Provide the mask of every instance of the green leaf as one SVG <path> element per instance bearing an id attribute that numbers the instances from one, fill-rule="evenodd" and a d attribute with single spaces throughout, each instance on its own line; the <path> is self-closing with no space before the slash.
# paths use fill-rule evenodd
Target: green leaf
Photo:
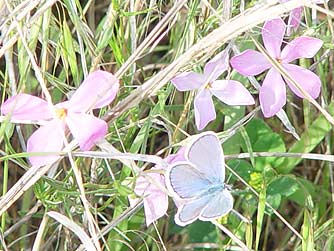
<path id="1" fill-rule="evenodd" d="M 301 136 L 301 139 L 294 144 L 292 146 L 288 151 L 290 153 L 308 153 L 312 151 L 324 138 L 328 134 L 332 127 L 325 117 L 323 115 L 319 115 L 319 116 L 311 125 Z M 280 173 L 289 173 L 304 159 L 300 158 L 285 158 L 282 163 L 278 164 L 276 168 Z M 334 113 L 334 104 L 332 103 L 327 109 L 332 116 Z"/>
<path id="2" fill-rule="evenodd" d="M 241 119 L 245 114 L 245 108 L 241 106 L 230 107 L 224 106 L 223 112 L 225 116 L 224 117 L 224 130 L 226 130 L 230 128 Z M 235 133 L 232 137 L 225 141 L 223 145 L 225 155 L 226 154 L 240 153 L 241 144 L 242 140 L 240 133 Z"/>
<path id="3" fill-rule="evenodd" d="M 266 123 L 259 119 L 254 119 L 246 125 L 246 129 L 252 148 L 253 152 L 285 152 L 285 145 L 280 135 L 272 131 L 270 127 L 265 124 Z M 259 157 L 255 159 L 255 169 L 258 171 L 263 171 L 266 166 L 274 168 L 283 160 L 275 157 Z M 245 144 L 243 146 L 243 150 L 246 151 L 248 150 Z"/>
<path id="4" fill-rule="evenodd" d="M 253 168 L 250 163 L 244 160 L 240 159 L 232 159 L 234 160 L 229 160 L 227 163 L 227 165 L 231 168 L 240 176 L 247 182 L 249 182 L 251 173 L 252 173 L 254 169 Z M 235 176 L 231 176 L 231 180 L 227 182 L 232 183 L 238 180 Z"/>
<path id="5" fill-rule="evenodd" d="M 271 205 L 273 209 L 278 209 L 281 203 L 282 197 L 280 194 L 275 194 L 273 195 L 267 195 L 267 203 Z M 270 214 L 274 214 L 273 213 L 272 209 L 268 208 L 266 208 L 266 212 Z"/>
<path id="6" fill-rule="evenodd" d="M 265 210 L 266 196 L 266 192 L 263 188 L 259 195 L 259 200 L 257 213 L 256 234 L 255 246 L 255 250 L 258 250 L 258 246 L 259 244 L 263 221 Z"/>
<path id="7" fill-rule="evenodd" d="M 18 60 L 17 64 L 19 72 L 19 77 L 20 85 L 22 84 L 23 85 L 25 89 L 22 89 L 28 92 L 33 91 L 35 87 L 36 82 L 30 81 L 29 75 L 30 73 L 30 68 L 29 66 L 31 65 L 30 61 L 31 61 L 26 49 L 21 39 L 19 39 L 18 42 Z M 25 41 L 28 45 L 30 51 L 32 52 L 36 50 L 38 39 L 39 36 L 43 18 L 41 16 L 34 24 L 29 31 L 29 36 L 25 37 Z"/>
<path id="8" fill-rule="evenodd" d="M 67 24 L 66 20 L 64 20 L 63 25 L 63 37 L 64 53 L 70 67 L 73 78 L 74 81 L 77 86 L 79 85 L 79 77 L 76 57 L 72 35 L 70 30 Z"/>
<path id="9" fill-rule="evenodd" d="M 216 242 L 218 236 L 215 228 L 213 224 L 210 222 L 197 221 L 192 224 L 190 224 L 188 228 L 190 241 L 194 243 L 199 243 Z"/>
<path id="10" fill-rule="evenodd" d="M 317 192 L 315 184 L 303 178 L 296 178 L 296 182 L 298 183 L 299 187 L 299 189 L 297 190 L 292 194 L 288 196 L 289 199 L 295 202 L 304 207 L 306 204 L 309 196 L 312 196 L 310 197 L 314 198 L 318 195 Z"/>
<path id="11" fill-rule="evenodd" d="M 304 221 L 302 227 L 302 234 L 303 238 L 302 243 L 302 250 L 305 251 L 313 251 L 314 249 L 314 237 L 313 228 L 312 217 L 311 213 L 307 210 L 305 208 L 304 213 Z"/>
<path id="12" fill-rule="evenodd" d="M 246 224 L 245 227 L 246 228 L 245 231 L 245 238 L 247 247 L 251 250 L 252 249 L 253 239 L 253 229 L 252 224 Z"/>
<path id="13" fill-rule="evenodd" d="M 300 188 L 295 178 L 290 176 L 280 176 L 275 178 L 271 181 L 267 187 L 267 201 L 274 209 L 278 209 L 281 203 L 282 199 L 282 198 L 287 197 L 291 195 L 297 191 Z M 268 209 L 268 213 L 272 214 L 272 210 Z"/>
<path id="14" fill-rule="evenodd" d="M 268 195 L 272 195 L 279 194 L 286 197 L 291 195 L 299 189 L 299 187 L 297 181 L 293 178 L 289 176 L 281 176 L 276 178 L 268 185 L 267 189 L 267 193 Z"/>

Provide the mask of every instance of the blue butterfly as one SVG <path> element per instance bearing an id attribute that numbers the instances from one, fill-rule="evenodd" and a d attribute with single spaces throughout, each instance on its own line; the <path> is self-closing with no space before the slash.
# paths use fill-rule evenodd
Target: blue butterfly
<path id="1" fill-rule="evenodd" d="M 225 174 L 224 157 L 220 142 L 215 133 L 211 132 L 204 132 L 196 137 L 186 149 L 185 153 L 186 157 L 185 161 L 176 162 L 167 167 L 166 176 L 166 184 L 167 188 L 175 198 L 178 204 L 178 210 L 175 216 L 175 223 L 181 226 L 184 226 L 193 222 L 197 219 L 204 221 L 211 221 L 227 214 L 233 207 L 233 198 L 230 191 L 229 186 L 224 184 Z"/>

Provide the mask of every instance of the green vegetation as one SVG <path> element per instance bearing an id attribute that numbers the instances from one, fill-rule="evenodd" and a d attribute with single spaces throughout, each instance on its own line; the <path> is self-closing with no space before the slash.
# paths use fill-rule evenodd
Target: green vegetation
<path id="1" fill-rule="evenodd" d="M 193 102 L 196 92 L 178 92 L 169 80 L 182 71 L 201 72 L 206 62 L 229 45 L 232 56 L 246 49 L 256 49 L 262 44 L 261 31 L 264 21 L 280 16 L 286 21 L 289 14 L 302 1 L 292 0 L 285 5 L 273 1 L 191 0 L 168 1 L 164 0 L 137 1 L 133 0 L 86 1 L 66 0 L 31 1 L 23 0 L 0 2 L 0 106 L 8 98 L 18 93 L 27 93 L 47 100 L 49 95 L 53 104 L 69 99 L 90 72 L 100 69 L 113 73 L 121 82 L 116 99 L 109 106 L 93 111 L 95 115 L 105 120 L 109 125 L 107 137 L 88 152 L 82 153 L 71 136 L 67 138 L 69 145 L 62 153 L 64 158 L 50 166 L 32 167 L 28 162 L 27 140 L 38 126 L 30 124 L 16 124 L 7 116 L 1 116 L 0 135 L 0 183 L 2 190 L 0 205 L 0 250 L 84 250 L 84 245 L 87 249 L 120 251 L 127 250 L 241 250 L 231 235 L 238 239 L 251 250 L 294 250 L 299 251 L 334 250 L 334 175 L 333 171 L 334 155 L 333 115 L 334 91 L 334 55 L 333 2 L 323 5 L 304 6 L 302 25 L 286 41 L 302 35 L 319 38 L 325 43 L 314 58 L 297 60 L 295 64 L 311 70 L 322 79 L 321 95 L 315 100 L 323 111 L 307 100 L 298 98 L 287 87 L 287 103 L 284 107 L 287 117 L 283 122 L 276 116 L 266 119 L 259 108 L 257 84 L 262 84 L 265 74 L 254 77 L 244 77 L 231 68 L 219 78 L 238 80 L 250 91 L 256 101 L 254 106 L 229 106 L 213 98 L 218 117 L 203 130 L 216 132 L 222 141 L 226 160 L 226 183 L 232 186 L 234 210 L 250 221 L 246 222 L 232 212 L 218 220 L 225 230 L 209 222 L 197 221 L 185 227 L 178 227 L 173 220 L 177 208 L 170 197 L 167 215 L 146 227 L 142 198 L 136 206 L 131 207 L 128 198 L 137 198 L 134 191 L 137 178 L 150 172 L 153 155 L 165 158 L 187 143 L 188 136 L 199 133 L 195 124 Z M 114 157 L 119 153 L 139 154 L 136 160 L 121 155 Z M 108 152 L 111 156 L 98 156 L 102 152 Z"/>

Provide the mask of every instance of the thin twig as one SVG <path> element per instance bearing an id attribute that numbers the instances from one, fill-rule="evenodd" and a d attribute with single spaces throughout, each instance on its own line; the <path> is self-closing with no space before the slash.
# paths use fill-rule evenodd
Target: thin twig
<path id="1" fill-rule="evenodd" d="M 246 251 L 250 251 L 250 249 L 235 235 L 228 229 L 224 226 L 221 224 L 219 224 L 216 220 L 212 220 L 214 221 L 210 221 L 216 226 L 228 236 L 237 244 L 242 248 L 242 250 Z"/>

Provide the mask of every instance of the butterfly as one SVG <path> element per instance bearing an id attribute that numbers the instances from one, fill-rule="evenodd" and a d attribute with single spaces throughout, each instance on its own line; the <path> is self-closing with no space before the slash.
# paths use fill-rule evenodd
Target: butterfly
<path id="1" fill-rule="evenodd" d="M 198 135 L 194 139 L 187 147 L 185 151 L 185 161 L 176 162 L 167 167 L 166 174 L 166 187 L 176 200 L 178 206 L 178 210 L 175 216 L 175 223 L 181 226 L 187 225 L 198 219 L 204 221 L 211 221 L 227 214 L 233 207 L 233 198 L 230 191 L 229 186 L 224 183 L 225 175 L 224 157 L 220 142 L 215 133 L 211 132 L 205 132 Z"/>

